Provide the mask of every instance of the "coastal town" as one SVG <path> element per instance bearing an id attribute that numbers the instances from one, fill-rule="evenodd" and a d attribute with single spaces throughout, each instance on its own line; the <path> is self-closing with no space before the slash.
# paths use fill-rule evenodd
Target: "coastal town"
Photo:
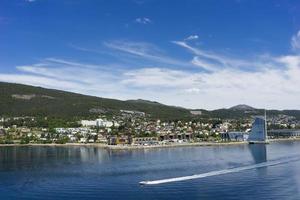
<path id="1" fill-rule="evenodd" d="M 218 143 L 239 142 L 246 141 L 252 128 L 253 118 L 241 120 L 230 119 L 226 120 L 216 119 L 207 119 L 188 121 L 165 121 L 151 119 L 146 113 L 138 111 L 128 110 L 120 110 L 119 115 L 108 116 L 104 114 L 100 115 L 94 119 L 81 119 L 75 122 L 69 123 L 63 127 L 54 126 L 50 127 L 43 124 L 48 118 L 38 119 L 35 117 L 18 117 L 0 118 L 0 144 L 101 144 L 111 146 L 137 146 L 142 147 L 164 145 L 204 143 L 205 142 Z M 269 117 L 267 121 L 268 129 L 268 136 L 271 139 L 288 138 L 295 138 L 300 137 L 300 122 L 294 117 L 283 115 Z"/>

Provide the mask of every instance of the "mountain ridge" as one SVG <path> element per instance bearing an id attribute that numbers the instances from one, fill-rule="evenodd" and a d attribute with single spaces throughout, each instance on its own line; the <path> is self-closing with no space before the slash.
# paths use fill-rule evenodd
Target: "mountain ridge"
<path id="1" fill-rule="evenodd" d="M 91 110 L 103 109 L 113 113 L 119 112 L 121 110 L 136 110 L 149 114 L 154 118 L 174 119 L 184 117 L 189 117 L 190 115 L 189 110 L 187 109 L 170 106 L 165 105 L 157 102 L 153 102 L 145 100 L 129 100 L 125 101 L 86 95 L 84 95 L 77 93 L 39 87 L 21 84 L 0 82 L 0 115 L 13 116 L 22 116 L 26 115 L 31 116 L 54 116 L 61 117 L 78 116 L 82 117 L 96 115 L 96 113 L 90 113 Z"/>
<path id="2" fill-rule="evenodd" d="M 85 95 L 77 93 L 53 89 L 13 83 L 0 82 L 0 116 L 44 116 L 67 117 L 71 117 L 75 116 L 82 117 L 92 117 L 104 112 L 104 113 L 108 112 L 112 114 L 120 112 L 120 110 L 134 110 L 144 112 L 157 120 L 157 118 L 168 120 L 179 120 L 184 119 L 207 118 L 234 119 L 248 118 L 254 115 L 263 114 L 264 110 L 262 109 L 257 109 L 244 104 L 240 104 L 227 109 L 218 109 L 209 111 L 204 109 L 190 109 L 174 106 L 167 105 L 154 101 L 140 99 L 126 100 L 125 101 L 114 99 Z M 300 110 L 267 110 L 268 115 L 277 115 L 282 114 L 297 117 L 295 118 L 300 119 Z M 192 111 L 201 111 L 196 114 Z"/>
<path id="3" fill-rule="evenodd" d="M 245 104 L 240 104 L 233 106 L 228 109 L 235 110 L 245 110 L 243 111 L 248 110 L 256 110 L 256 108 L 250 106 Z"/>

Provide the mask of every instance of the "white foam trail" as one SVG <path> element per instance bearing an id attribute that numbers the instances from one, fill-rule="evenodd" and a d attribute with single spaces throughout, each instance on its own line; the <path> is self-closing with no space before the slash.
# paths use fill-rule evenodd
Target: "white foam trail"
<path id="1" fill-rule="evenodd" d="M 265 167 L 278 165 L 286 163 L 291 162 L 299 161 L 300 159 L 298 157 L 297 159 L 293 158 L 294 159 L 287 159 L 276 161 L 270 161 L 264 162 L 257 164 L 246 166 L 228 169 L 216 171 L 212 171 L 207 173 L 197 174 L 189 176 L 187 176 L 172 178 L 158 180 L 148 181 L 144 181 L 140 182 L 140 184 L 145 185 L 155 185 L 167 183 L 183 181 L 197 179 L 199 179 L 207 177 L 221 175 L 231 173 L 235 173 L 240 172 L 246 170 L 261 168 Z"/>

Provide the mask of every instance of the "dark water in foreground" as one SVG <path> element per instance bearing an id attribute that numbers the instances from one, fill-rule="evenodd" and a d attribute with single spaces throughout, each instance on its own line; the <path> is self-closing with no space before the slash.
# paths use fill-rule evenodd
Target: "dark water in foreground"
<path id="1" fill-rule="evenodd" d="M 213 147 L 192 147 L 123 151 L 114 151 L 93 147 L 0 147 L 0 200 L 13 199 L 119 199 L 220 199 L 300 199 L 300 142 L 281 142 L 267 145 L 248 145 Z M 190 175 L 260 163 L 274 160 L 279 161 L 287 158 L 291 158 L 295 160 L 278 165 L 209 177 L 201 179 L 170 183 L 152 186 L 141 186 L 137 183 L 144 180 L 152 180 Z"/>

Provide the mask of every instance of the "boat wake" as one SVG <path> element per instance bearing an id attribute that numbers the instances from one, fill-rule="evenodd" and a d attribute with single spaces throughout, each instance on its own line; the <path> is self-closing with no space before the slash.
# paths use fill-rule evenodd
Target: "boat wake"
<path id="1" fill-rule="evenodd" d="M 215 176 L 232 173 L 235 173 L 247 170 L 262 168 L 272 166 L 284 164 L 292 162 L 300 161 L 300 157 L 295 157 L 297 158 L 288 158 L 264 162 L 257 164 L 228 169 L 213 171 L 205 173 L 188 176 L 179 177 L 164 179 L 149 181 L 143 181 L 139 183 L 142 185 L 156 185 L 160 184 L 176 182 L 183 181 L 191 180 L 195 179 L 199 179 L 207 177 Z"/>

